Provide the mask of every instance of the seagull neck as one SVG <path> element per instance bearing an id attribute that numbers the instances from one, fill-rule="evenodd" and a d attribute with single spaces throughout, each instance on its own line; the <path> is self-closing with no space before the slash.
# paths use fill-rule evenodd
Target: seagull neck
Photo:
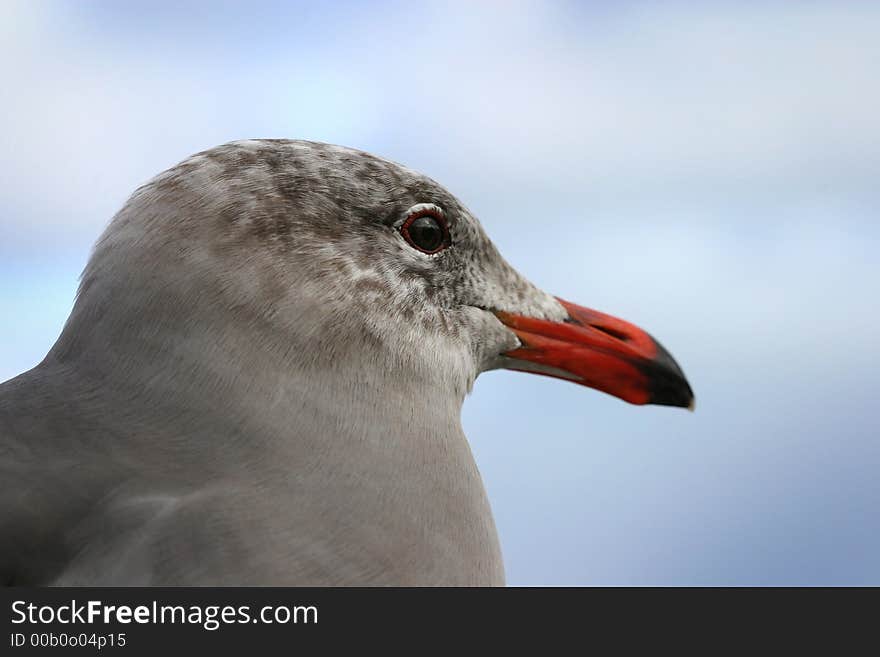
<path id="1" fill-rule="evenodd" d="M 119 481 L 146 481 L 170 490 L 226 484 L 259 494 L 258 499 L 291 515 L 285 522 L 307 536 L 344 535 L 352 541 L 351 562 L 366 558 L 362 546 L 371 544 L 379 560 L 404 548 L 413 559 L 396 565 L 399 582 L 503 583 L 503 570 L 497 535 L 482 480 L 460 422 L 461 405 L 473 367 L 469 353 L 439 342 L 428 351 L 391 350 L 379 342 L 346 351 L 339 341 L 318 352 L 303 332 L 300 342 L 268 326 L 223 316 L 224 310 L 204 304 L 188 315 L 199 321 L 188 325 L 170 308 L 119 311 L 126 298 L 118 297 L 112 313 L 79 304 L 55 347 L 34 375 L 51 384 L 58 407 L 65 412 L 76 402 L 74 438 L 66 446 L 73 458 L 86 460 L 93 451 L 112 454 L 114 467 L 98 488 L 106 492 Z M 396 354 L 426 354 L 425 358 L 406 359 Z"/>
<path id="2" fill-rule="evenodd" d="M 45 361 L 103 390 L 111 390 L 120 414 L 133 407 L 154 415 L 142 420 L 152 425 L 173 416 L 178 427 L 186 420 L 190 433 L 197 433 L 203 418 L 210 418 L 213 425 L 224 423 L 270 439 L 309 441 L 309 434 L 348 439 L 359 432 L 386 436 L 386 440 L 406 439 L 407 434 L 461 438 L 460 412 L 465 392 L 460 383 L 432 377 L 426 370 L 389 366 L 371 356 L 318 359 L 304 347 L 281 343 L 252 326 L 239 328 L 208 322 L 192 331 L 163 328 L 152 316 L 153 326 L 92 322 L 88 331 L 79 330 L 73 321 Z M 214 441 L 229 437 L 212 426 Z"/>

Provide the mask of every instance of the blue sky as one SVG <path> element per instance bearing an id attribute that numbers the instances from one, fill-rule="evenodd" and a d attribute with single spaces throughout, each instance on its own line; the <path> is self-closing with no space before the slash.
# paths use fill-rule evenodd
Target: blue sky
<path id="1" fill-rule="evenodd" d="M 880 584 L 880 445 L 875 400 L 880 362 L 878 175 L 880 168 L 880 8 L 864 3 L 500 3 L 187 3 L 7 2 L 0 5 L 0 71 L 8 97 L 0 112 L 0 380 L 36 365 L 54 341 L 72 304 L 76 279 L 98 234 L 136 186 L 191 153 L 235 138 L 300 137 L 360 147 L 424 171 L 448 187 L 476 213 L 510 262 L 545 290 L 643 325 L 662 341 L 682 364 L 698 395 L 695 415 L 665 408 L 639 408 L 564 382 L 506 372 L 485 374 L 464 406 L 464 421 L 496 514 L 511 584 Z"/>

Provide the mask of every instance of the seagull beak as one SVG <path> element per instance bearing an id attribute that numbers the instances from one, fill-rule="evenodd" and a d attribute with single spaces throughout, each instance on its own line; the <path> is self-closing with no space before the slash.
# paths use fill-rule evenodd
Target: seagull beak
<path id="1" fill-rule="evenodd" d="M 505 353 L 507 369 L 536 373 L 566 379 L 607 393 L 633 404 L 652 404 L 694 408 L 694 395 L 682 371 L 670 354 L 645 331 L 620 319 L 558 299 L 570 316 L 561 323 L 497 311 L 496 316 L 517 335 L 523 346 Z"/>

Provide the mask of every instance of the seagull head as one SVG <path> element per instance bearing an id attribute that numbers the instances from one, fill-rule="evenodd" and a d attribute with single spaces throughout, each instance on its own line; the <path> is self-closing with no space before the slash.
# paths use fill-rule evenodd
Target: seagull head
<path id="1" fill-rule="evenodd" d="M 264 345 L 304 370 L 341 370 L 358 380 L 359 372 L 369 371 L 393 378 L 436 383 L 463 397 L 481 372 L 501 368 L 557 377 L 607 393 L 631 403 L 693 407 L 693 394 L 683 373 L 669 353 L 645 331 L 625 321 L 555 297 L 536 287 L 506 262 L 471 212 L 455 196 L 431 179 L 399 164 L 353 149 L 312 142 L 285 140 L 249 140 L 229 144 L 195 155 L 139 188 L 107 229 L 85 271 L 69 329 L 87 317 L 91 337 L 66 329 L 56 353 L 72 354 L 89 339 L 100 339 L 104 348 L 138 333 L 141 342 L 173 357 L 169 334 L 193 347 L 215 327 L 234 325 L 258 350 Z M 230 342 L 217 330 L 212 345 L 200 345 L 221 359 Z"/>

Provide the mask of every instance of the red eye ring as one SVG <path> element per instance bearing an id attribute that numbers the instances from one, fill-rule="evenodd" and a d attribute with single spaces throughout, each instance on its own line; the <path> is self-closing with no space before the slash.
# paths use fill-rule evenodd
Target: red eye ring
<path id="1" fill-rule="evenodd" d="M 409 245 L 421 252 L 430 255 L 436 254 L 449 246 L 451 241 L 447 223 L 441 212 L 432 208 L 422 208 L 409 215 L 399 229 L 402 236 Z M 420 221 L 426 218 L 432 221 Z"/>

